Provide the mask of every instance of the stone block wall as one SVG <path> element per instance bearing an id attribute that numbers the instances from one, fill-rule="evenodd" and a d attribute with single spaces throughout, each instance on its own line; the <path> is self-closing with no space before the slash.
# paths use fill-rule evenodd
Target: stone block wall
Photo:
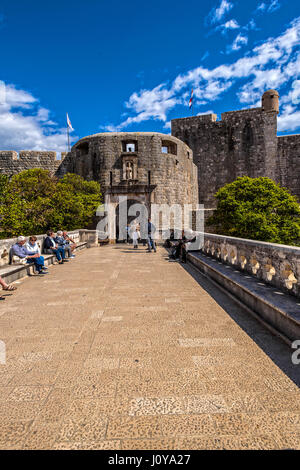
<path id="1" fill-rule="evenodd" d="M 41 168 L 50 171 L 53 175 L 57 170 L 62 161 L 56 159 L 57 155 L 56 152 L 38 151 L 20 151 L 19 154 L 15 151 L 0 151 L 0 173 L 6 174 L 10 176 L 20 173 L 21 171 L 36 168 Z"/>
<path id="2" fill-rule="evenodd" d="M 67 172 L 77 173 L 88 180 L 96 180 L 100 182 L 102 194 L 126 194 L 133 198 L 142 194 L 147 195 L 150 190 L 151 203 L 164 204 L 197 204 L 198 200 L 197 168 L 194 164 L 192 152 L 188 146 L 174 137 L 157 133 L 145 133 L 105 133 L 93 135 L 80 140 L 67 155 L 57 171 L 57 175 L 61 177 Z M 124 159 L 133 161 L 135 179 L 129 180 L 124 179 Z M 126 152 L 124 145 L 131 142 L 135 144 L 134 152 Z M 162 148 L 165 143 L 167 148 L 167 153 L 162 153 Z"/>
<path id="3" fill-rule="evenodd" d="M 292 193 L 292 194 L 296 195 L 300 203 L 300 135 L 290 135 L 288 136 L 282 136 L 278 137 L 278 157 L 277 178 L 281 185 L 288 188 Z"/>
<path id="4" fill-rule="evenodd" d="M 194 162 L 198 168 L 199 202 L 207 208 L 215 207 L 216 203 L 214 195 L 219 188 L 241 176 L 246 175 L 252 177 L 267 176 L 276 180 L 277 154 L 277 112 L 266 112 L 260 107 L 246 110 L 223 113 L 221 121 L 216 121 L 216 115 L 212 114 L 172 120 L 172 134 L 183 141 L 193 150 Z"/>

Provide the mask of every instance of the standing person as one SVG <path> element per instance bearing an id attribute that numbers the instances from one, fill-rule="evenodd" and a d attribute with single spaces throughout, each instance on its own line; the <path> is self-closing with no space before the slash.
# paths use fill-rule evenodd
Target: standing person
<path id="1" fill-rule="evenodd" d="M 148 252 L 151 252 L 153 248 L 154 252 L 156 252 L 156 246 L 154 236 L 156 229 L 156 228 L 153 223 L 152 225 L 151 218 L 149 218 L 148 221 Z"/>
<path id="2" fill-rule="evenodd" d="M 54 236 L 54 232 L 50 230 L 50 231 L 47 232 L 47 236 L 44 242 L 44 253 L 49 254 L 55 254 L 59 264 L 62 264 L 67 261 L 69 261 L 65 259 L 65 251 L 63 247 L 59 247 L 56 240 Z"/>
<path id="3" fill-rule="evenodd" d="M 26 260 L 26 263 L 34 263 L 35 266 L 38 272 L 38 274 L 46 274 L 47 268 L 45 268 L 44 263 L 44 257 L 40 255 L 40 252 L 34 253 L 32 251 L 26 250 L 28 249 L 24 246 L 26 242 L 26 241 L 25 237 L 21 236 L 19 236 L 16 244 L 12 246 L 12 254 L 22 259 Z"/>
<path id="4" fill-rule="evenodd" d="M 129 241 L 130 232 L 130 228 L 129 224 L 127 224 L 126 229 L 126 242 L 128 245 Z"/>
<path id="5" fill-rule="evenodd" d="M 133 247 L 134 249 L 138 249 L 138 245 L 139 233 L 138 228 L 136 227 L 132 234 L 133 243 Z"/>
<path id="6" fill-rule="evenodd" d="M 138 222 L 137 226 L 138 240 L 139 242 L 141 240 L 140 225 Z"/>

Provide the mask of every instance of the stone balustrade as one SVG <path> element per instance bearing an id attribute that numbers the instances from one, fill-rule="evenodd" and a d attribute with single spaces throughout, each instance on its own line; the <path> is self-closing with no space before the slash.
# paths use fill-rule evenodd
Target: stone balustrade
<path id="1" fill-rule="evenodd" d="M 201 251 L 207 255 L 211 256 L 223 263 L 231 265 L 242 271 L 258 278 L 278 288 L 283 291 L 300 297 L 300 247 L 290 246 L 257 241 L 205 233 L 203 245 Z"/>
<path id="2" fill-rule="evenodd" d="M 96 246 L 98 243 L 98 236 L 95 230 L 80 229 L 72 231 L 68 231 L 69 236 L 73 239 L 75 243 L 82 243 L 86 242 L 90 246 Z M 9 252 L 11 247 L 17 242 L 17 238 L 13 238 L 11 239 L 0 239 L 0 267 L 2 267 L 9 264 Z M 47 235 L 43 234 L 41 235 L 36 235 L 38 244 L 41 250 L 42 248 L 43 242 Z M 29 237 L 26 237 L 28 241 Z"/>

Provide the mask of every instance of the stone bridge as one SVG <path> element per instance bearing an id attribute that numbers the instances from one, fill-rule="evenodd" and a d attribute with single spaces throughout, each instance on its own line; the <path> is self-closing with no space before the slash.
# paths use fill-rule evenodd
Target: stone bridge
<path id="1" fill-rule="evenodd" d="M 248 313 L 249 309 L 238 303 L 192 264 L 169 263 L 166 251 L 160 246 L 156 254 L 147 252 L 142 246 L 136 251 L 126 244 L 91 248 L 79 252 L 74 260 L 64 265 L 51 266 L 47 277 L 27 277 L 18 281 L 18 291 L 5 294 L 5 300 L 0 303 L 0 339 L 5 348 L 6 360 L 0 363 L 0 449 L 300 449 L 300 366 L 292 363 L 293 349 Z"/>

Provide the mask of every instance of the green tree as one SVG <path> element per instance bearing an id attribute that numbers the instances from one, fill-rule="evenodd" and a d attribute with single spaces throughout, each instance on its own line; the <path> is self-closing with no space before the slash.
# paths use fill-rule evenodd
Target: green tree
<path id="1" fill-rule="evenodd" d="M 296 245 L 300 244 L 300 207 L 296 197 L 291 195 L 287 189 L 278 185 L 272 180 L 266 177 L 252 178 L 244 176 L 238 178 L 233 182 L 226 185 L 216 193 L 217 203 L 217 208 L 213 215 L 208 221 L 208 225 L 212 225 L 216 228 L 216 232 L 220 234 L 237 237 L 291 245 Z"/>
<path id="2" fill-rule="evenodd" d="M 58 180 L 46 170 L 38 169 L 24 171 L 12 177 L 10 181 L 5 185 L 2 196 L 2 203 L 0 207 L 1 227 L 1 238 L 16 236 L 20 234 L 26 235 L 44 233 L 50 228 L 54 230 L 62 229 L 69 230 L 88 227 L 92 223 L 97 208 L 101 201 L 100 185 L 96 182 L 87 182 L 77 175 L 67 174 L 62 180 Z"/>
<path id="3" fill-rule="evenodd" d="M 9 177 L 7 175 L 1 174 L 0 175 L 0 203 L 2 202 L 2 198 L 5 190 L 9 182 Z"/>

